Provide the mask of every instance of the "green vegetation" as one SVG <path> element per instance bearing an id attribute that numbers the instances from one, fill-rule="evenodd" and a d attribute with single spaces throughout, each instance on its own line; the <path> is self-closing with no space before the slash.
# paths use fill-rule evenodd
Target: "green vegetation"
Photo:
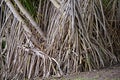
<path id="1" fill-rule="evenodd" d="M 2 49 L 4 49 L 6 45 L 6 41 L 3 40 L 2 43 Z"/>
<path id="2" fill-rule="evenodd" d="M 39 4 L 38 6 L 39 1 L 37 0 L 20 0 L 23 5 L 29 12 L 33 17 L 36 17 L 37 11 Z"/>

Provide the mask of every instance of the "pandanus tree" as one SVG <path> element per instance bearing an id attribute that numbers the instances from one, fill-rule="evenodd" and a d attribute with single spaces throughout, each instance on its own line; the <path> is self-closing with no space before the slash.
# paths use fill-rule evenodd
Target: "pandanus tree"
<path id="1" fill-rule="evenodd" d="M 119 11 L 120 5 L 119 7 L 120 1 L 118 0 L 1 0 L 0 3 L 0 75 L 1 79 L 30 79 L 30 78 L 34 79 L 38 77 L 46 78 L 50 76 L 54 76 L 58 77 L 63 75 L 81 72 L 84 71 L 90 71 L 94 69 L 99 69 L 111 65 L 120 61 L 119 53 L 120 45 L 119 26 L 119 18 L 118 18 L 120 10 Z"/>

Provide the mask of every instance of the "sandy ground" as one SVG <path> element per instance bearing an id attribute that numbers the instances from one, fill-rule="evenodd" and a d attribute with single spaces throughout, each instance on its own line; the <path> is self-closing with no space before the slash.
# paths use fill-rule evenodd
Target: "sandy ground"
<path id="1" fill-rule="evenodd" d="M 82 72 L 78 74 L 74 74 L 68 75 L 62 77 L 56 78 L 52 79 L 54 78 L 50 79 L 47 80 L 120 80 L 120 64 L 116 64 L 118 65 L 115 65 L 111 67 L 99 70 L 97 70 L 89 72 Z"/>
<path id="2" fill-rule="evenodd" d="M 78 74 L 73 74 L 68 76 L 64 76 L 65 79 L 70 80 L 79 80 L 79 79 L 82 80 L 86 80 L 84 79 L 89 80 L 93 80 L 91 79 L 96 80 L 120 80 L 120 64 L 118 65 L 113 66 L 115 67 L 110 67 L 106 69 L 102 69 L 98 71 L 86 72 L 82 72 Z M 80 79 L 80 78 L 81 78 L 82 79 Z"/>

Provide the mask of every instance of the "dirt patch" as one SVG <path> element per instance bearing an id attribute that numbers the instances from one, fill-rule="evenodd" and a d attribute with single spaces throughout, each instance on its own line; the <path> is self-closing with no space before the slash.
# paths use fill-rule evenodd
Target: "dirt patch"
<path id="1" fill-rule="evenodd" d="M 95 70 L 90 72 L 86 72 L 76 73 L 78 74 L 75 73 L 70 75 L 66 75 L 62 77 L 49 79 L 50 80 L 54 80 L 52 79 L 57 80 L 120 80 L 120 64 L 117 64 L 117 65 L 107 68 L 99 70 Z"/>
<path id="2" fill-rule="evenodd" d="M 106 69 L 102 69 L 98 71 L 99 70 L 95 70 L 90 72 L 82 72 L 78 74 L 73 74 L 68 76 L 64 76 L 65 79 L 74 80 L 75 79 L 76 80 L 80 80 L 78 79 L 82 80 L 86 80 L 84 79 L 90 80 L 94 79 L 95 80 L 120 80 L 120 64 L 118 65 L 113 66 L 115 67 L 110 67 Z"/>

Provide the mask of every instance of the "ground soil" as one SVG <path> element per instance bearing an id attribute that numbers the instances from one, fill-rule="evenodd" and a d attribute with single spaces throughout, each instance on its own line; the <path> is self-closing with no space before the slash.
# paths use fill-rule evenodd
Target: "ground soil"
<path id="1" fill-rule="evenodd" d="M 118 65 L 115 65 L 111 67 L 99 70 L 95 70 L 90 72 L 82 72 L 78 74 L 73 74 L 68 76 L 64 76 L 65 79 L 73 80 L 71 79 L 75 80 L 73 79 L 77 80 L 81 79 L 80 78 L 84 80 L 86 79 L 89 80 L 93 80 L 91 79 L 98 80 L 120 80 L 120 64 L 116 64 Z"/>
<path id="2" fill-rule="evenodd" d="M 49 80 L 120 80 L 120 64 L 116 64 L 118 65 L 111 66 L 111 67 L 98 70 L 94 70 L 90 72 L 82 72 L 78 74 L 79 73 L 75 74 L 67 75 L 62 77 L 56 78 L 53 79 L 53 78 Z"/>

